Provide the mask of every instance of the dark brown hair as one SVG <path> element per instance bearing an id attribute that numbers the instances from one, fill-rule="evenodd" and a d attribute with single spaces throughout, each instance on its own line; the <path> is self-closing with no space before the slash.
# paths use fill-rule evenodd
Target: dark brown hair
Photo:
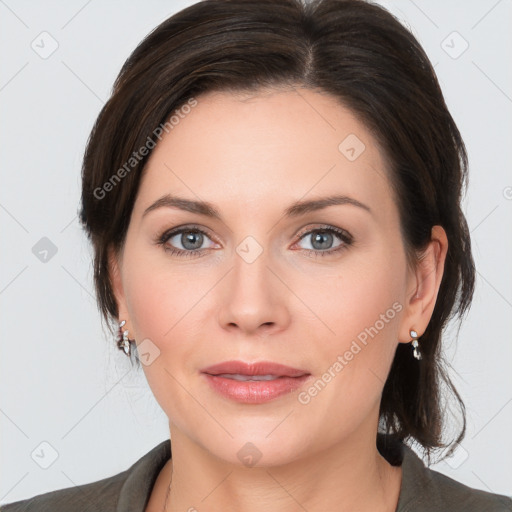
<path id="1" fill-rule="evenodd" d="M 458 315 L 461 320 L 471 303 L 476 278 L 468 227 L 460 206 L 462 192 L 467 180 L 467 155 L 461 135 L 446 106 L 434 69 L 417 40 L 398 20 L 382 7 L 360 0 L 205 0 L 182 10 L 159 25 L 138 46 L 124 64 L 114 84 L 112 95 L 101 111 L 89 137 L 83 161 L 80 218 L 94 248 L 94 279 L 99 307 L 105 322 L 118 321 L 118 310 L 109 275 L 108 248 L 122 249 L 143 168 L 149 155 L 141 156 L 140 148 L 155 146 L 155 130 L 192 99 L 210 91 L 239 92 L 299 86 L 330 94 L 353 111 L 377 139 L 386 157 L 400 215 L 402 234 L 409 262 L 414 266 L 430 239 L 432 226 L 441 225 L 446 231 L 449 244 L 442 282 L 430 323 L 421 338 L 422 361 L 414 360 L 408 344 L 399 343 L 384 389 L 380 409 L 380 429 L 402 439 L 416 440 L 430 457 L 430 449 L 449 446 L 442 442 L 443 425 L 441 384 L 447 384 L 462 410 L 463 426 L 455 442 L 463 440 L 466 424 L 464 404 L 445 371 L 441 351 L 441 333 L 449 319 Z"/>

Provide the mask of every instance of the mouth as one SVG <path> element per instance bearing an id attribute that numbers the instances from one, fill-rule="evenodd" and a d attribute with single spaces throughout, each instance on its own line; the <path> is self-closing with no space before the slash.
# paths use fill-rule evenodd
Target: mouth
<path id="1" fill-rule="evenodd" d="M 276 363 L 268 362 L 247 363 L 240 361 L 227 361 L 201 370 L 211 388 L 226 398 L 242 403 L 253 404 L 259 404 L 269 401 L 296 390 L 309 380 L 311 374 L 307 371 Z"/>
<path id="2" fill-rule="evenodd" d="M 274 375 L 253 375 L 233 374 L 229 374 L 209 374 L 215 376 L 232 379 L 239 381 L 267 381 L 274 380 L 280 378 L 285 378 L 284 376 Z"/>
<path id="3" fill-rule="evenodd" d="M 201 370 L 204 373 L 215 376 L 224 376 L 227 378 L 232 378 L 238 380 L 271 380 L 282 377 L 301 377 L 310 373 L 304 370 L 281 364 L 267 361 L 263 361 L 252 363 L 248 363 L 241 361 L 227 361 L 213 365 Z"/>

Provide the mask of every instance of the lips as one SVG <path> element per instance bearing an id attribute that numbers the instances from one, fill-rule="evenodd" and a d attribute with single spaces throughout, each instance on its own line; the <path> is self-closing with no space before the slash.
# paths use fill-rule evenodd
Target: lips
<path id="1" fill-rule="evenodd" d="M 241 361 L 227 361 L 210 366 L 201 370 L 204 373 L 214 376 L 220 376 L 237 380 L 250 380 L 250 377 L 257 377 L 252 380 L 270 380 L 282 377 L 299 377 L 310 374 L 306 371 L 277 363 L 267 361 L 263 361 L 252 363 L 248 363 Z"/>
<path id="2" fill-rule="evenodd" d="M 262 404 L 286 396 L 304 386 L 313 378 L 311 374 L 304 370 L 276 363 L 264 361 L 253 363 L 246 363 L 242 361 L 227 361 L 200 370 L 208 385 L 220 395 L 230 400 L 245 404 Z"/>

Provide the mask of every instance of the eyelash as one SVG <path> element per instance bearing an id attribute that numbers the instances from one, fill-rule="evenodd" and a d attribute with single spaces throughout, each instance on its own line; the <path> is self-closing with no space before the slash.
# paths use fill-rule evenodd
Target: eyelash
<path id="1" fill-rule="evenodd" d="M 168 240 L 177 235 L 186 232 L 195 232 L 200 233 L 209 238 L 210 238 L 207 232 L 200 228 L 194 225 L 172 230 L 167 230 L 157 237 L 156 244 L 162 246 L 165 251 L 172 255 L 180 257 L 188 257 L 199 256 L 209 249 L 182 250 L 167 246 Z M 338 236 L 343 243 L 336 248 L 327 250 L 301 249 L 314 257 L 322 256 L 321 257 L 329 256 L 344 250 L 353 243 L 353 237 L 347 231 L 331 226 L 325 226 L 312 229 L 300 234 L 299 241 L 307 236 L 317 232 L 323 232 L 332 233 Z"/>

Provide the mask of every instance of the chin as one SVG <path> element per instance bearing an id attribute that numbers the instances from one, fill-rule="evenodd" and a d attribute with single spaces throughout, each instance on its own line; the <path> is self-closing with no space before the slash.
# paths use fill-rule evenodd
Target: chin
<path id="1" fill-rule="evenodd" d="M 285 431 L 278 433 L 278 429 L 267 436 L 269 431 L 262 429 L 256 433 L 253 428 L 247 430 L 247 434 L 240 434 L 240 430 L 232 439 L 224 439 L 224 444 L 216 444 L 210 447 L 212 439 L 210 438 L 205 446 L 209 451 L 228 463 L 242 467 L 258 467 L 262 468 L 267 467 L 281 466 L 292 462 L 297 459 L 304 450 L 306 439 L 302 440 L 293 438 Z"/>

